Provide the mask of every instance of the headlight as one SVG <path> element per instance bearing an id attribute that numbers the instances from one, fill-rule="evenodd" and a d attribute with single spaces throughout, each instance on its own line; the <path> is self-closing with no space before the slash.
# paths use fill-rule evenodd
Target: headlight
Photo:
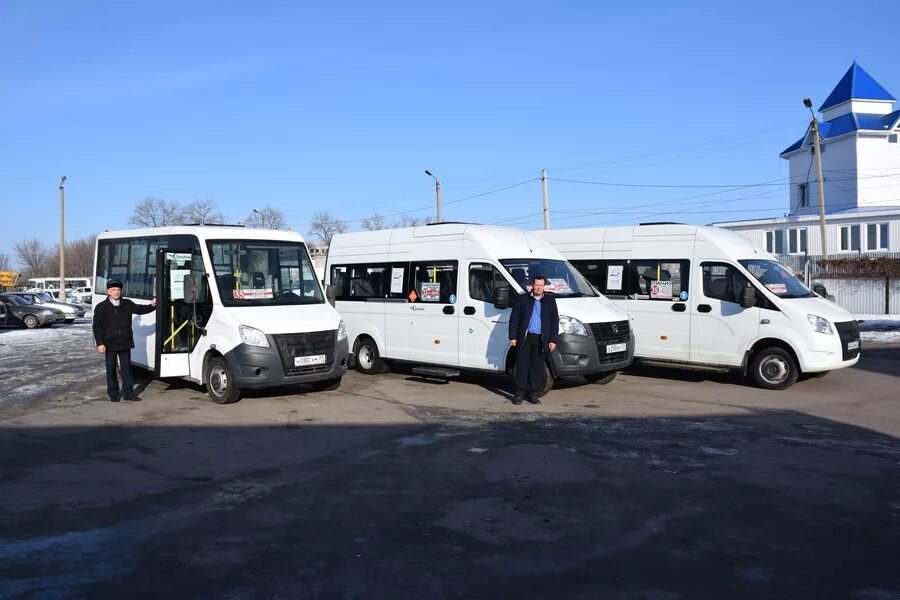
<path id="1" fill-rule="evenodd" d="M 265 334 L 259 330 L 248 326 L 241 325 L 239 328 L 239 332 L 243 342 L 247 345 L 261 347 L 268 347 L 270 346 Z"/>
<path id="2" fill-rule="evenodd" d="M 50 309 L 42 309 L 38 312 L 43 315 L 50 315 L 54 313 L 54 311 Z"/>
<path id="3" fill-rule="evenodd" d="M 560 315 L 559 318 L 559 333 L 561 334 L 565 333 L 573 335 L 587 336 L 588 334 L 586 329 L 583 323 L 577 319 L 568 316 Z"/>
<path id="4" fill-rule="evenodd" d="M 337 332 L 337 341 L 341 341 L 347 339 L 347 332 L 345 324 L 343 320 L 341 320 L 338 327 Z"/>
<path id="5" fill-rule="evenodd" d="M 829 321 L 817 315 L 809 314 L 807 317 L 810 324 L 814 331 L 825 334 L 833 334 L 834 332 Z"/>

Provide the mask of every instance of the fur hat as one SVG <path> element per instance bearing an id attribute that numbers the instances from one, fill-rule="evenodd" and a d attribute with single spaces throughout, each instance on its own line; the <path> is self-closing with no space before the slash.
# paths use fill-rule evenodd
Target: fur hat
<path id="1" fill-rule="evenodd" d="M 117 288 L 122 289 L 123 285 L 121 281 L 114 279 L 110 279 L 107 283 L 106 288 L 108 289 L 113 288 Z"/>

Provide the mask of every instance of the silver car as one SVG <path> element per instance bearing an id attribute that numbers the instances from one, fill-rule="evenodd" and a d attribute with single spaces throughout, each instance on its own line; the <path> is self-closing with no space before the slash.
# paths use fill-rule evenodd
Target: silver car
<path id="1" fill-rule="evenodd" d="M 29 303 L 57 309 L 63 312 L 66 324 L 70 324 L 74 323 L 75 319 L 84 317 L 85 313 L 85 309 L 78 305 L 66 304 L 55 302 L 47 292 L 7 292 L 3 294 L 6 297 L 14 295 L 24 300 Z"/>

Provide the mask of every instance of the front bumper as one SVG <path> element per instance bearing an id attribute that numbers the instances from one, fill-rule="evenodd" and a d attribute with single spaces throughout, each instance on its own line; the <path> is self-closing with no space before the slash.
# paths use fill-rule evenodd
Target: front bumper
<path id="1" fill-rule="evenodd" d="M 852 366 L 858 362 L 861 351 L 861 343 L 858 325 L 856 321 L 834 323 L 836 334 L 822 336 L 816 339 L 819 344 L 809 344 L 808 349 L 799 356 L 801 370 L 806 373 L 823 372 Z"/>
<path id="2" fill-rule="evenodd" d="M 332 363 L 303 368 L 285 369 L 279 349 L 269 335 L 270 347 L 259 347 L 240 344 L 224 355 L 238 388 L 265 388 L 339 378 L 345 374 L 348 368 L 349 345 L 347 339 L 335 342 Z"/>
<path id="3" fill-rule="evenodd" d="M 597 339 L 592 333 L 586 336 L 567 334 L 561 334 L 559 343 L 555 352 L 550 353 L 549 357 L 551 371 L 555 377 L 566 377 L 613 371 L 624 369 L 633 362 L 635 342 L 633 332 L 629 332 L 629 336 L 625 352 L 606 355 L 606 341 Z"/>
<path id="4" fill-rule="evenodd" d="M 65 322 L 66 318 L 66 315 L 62 313 L 54 313 L 50 314 L 38 314 L 37 316 L 39 321 L 41 325 L 46 325 Z"/>

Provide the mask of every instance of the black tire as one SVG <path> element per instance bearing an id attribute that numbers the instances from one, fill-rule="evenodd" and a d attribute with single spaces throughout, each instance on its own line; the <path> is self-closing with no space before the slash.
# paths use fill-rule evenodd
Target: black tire
<path id="1" fill-rule="evenodd" d="M 224 358 L 218 356 L 211 359 L 208 363 L 204 379 L 208 394 L 215 403 L 223 405 L 234 403 L 240 400 L 242 392 L 235 384 L 229 367 Z"/>
<path id="2" fill-rule="evenodd" d="M 555 383 L 555 379 L 549 367 L 549 364 L 544 360 L 544 383 L 538 394 L 539 397 L 543 397 L 547 395 L 552 389 Z"/>
<path id="3" fill-rule="evenodd" d="M 386 367 L 378 352 L 377 344 L 369 337 L 360 337 L 357 341 L 354 348 L 355 362 L 356 367 L 359 372 L 369 375 L 382 373 L 386 371 Z"/>
<path id="4" fill-rule="evenodd" d="M 22 319 L 23 323 L 27 329 L 35 329 L 41 326 L 39 319 L 34 315 L 30 314 L 26 314 Z"/>
<path id="5" fill-rule="evenodd" d="M 601 385 L 605 385 L 611 382 L 616 378 L 618 371 L 611 371 L 607 372 L 601 372 L 584 375 L 584 377 L 589 383 Z"/>
<path id="6" fill-rule="evenodd" d="M 783 390 L 794 384 L 798 380 L 799 370 L 795 361 L 789 352 L 779 347 L 766 347 L 755 355 L 751 364 L 751 374 L 756 385 L 764 389 L 777 390 Z"/>
<path id="7" fill-rule="evenodd" d="M 342 380 L 341 376 L 336 378 L 328 379 L 314 382 L 311 384 L 315 392 L 334 391 L 339 389 Z"/>

